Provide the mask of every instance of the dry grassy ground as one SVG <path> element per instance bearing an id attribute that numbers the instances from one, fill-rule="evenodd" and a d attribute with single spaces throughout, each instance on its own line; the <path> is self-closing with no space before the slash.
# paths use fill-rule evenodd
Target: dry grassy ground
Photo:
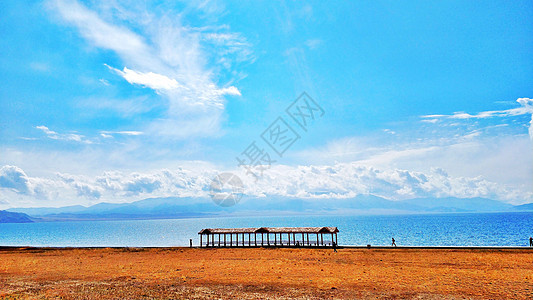
<path id="1" fill-rule="evenodd" d="M 533 299 L 533 250 L 480 250 L 410 249 L 340 249 L 337 254 L 330 249 L 198 249 L 181 248 L 138 249 L 125 248 L 117 249 L 0 249 L 0 298 L 70 298 L 87 299 L 160 298 L 213 299 L 242 298 L 246 299 L 285 298 L 289 299 L 298 298 L 365 298 L 465 299 Z"/>

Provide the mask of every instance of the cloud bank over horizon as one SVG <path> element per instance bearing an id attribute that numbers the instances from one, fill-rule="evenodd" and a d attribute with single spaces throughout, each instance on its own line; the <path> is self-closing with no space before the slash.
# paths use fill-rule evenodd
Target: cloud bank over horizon
<path id="1" fill-rule="evenodd" d="M 533 193 L 521 191 L 512 187 L 488 181 L 482 177 L 452 177 L 444 169 L 436 168 L 426 173 L 395 169 L 380 169 L 353 163 L 339 163 L 331 166 L 295 166 L 277 165 L 258 180 L 239 170 L 231 170 L 244 181 L 244 196 L 261 198 L 278 197 L 309 199 L 338 199 L 353 198 L 359 195 L 375 195 L 391 200 L 400 200 L 416 198 L 443 198 L 447 197 L 468 198 L 480 197 L 498 200 L 514 204 L 528 203 L 533 201 Z M 201 170 L 179 168 L 175 170 L 163 169 L 143 173 L 135 172 L 108 171 L 96 176 L 77 175 L 60 173 L 48 178 L 28 176 L 20 167 L 6 165 L 0 168 L 0 203 L 7 207 L 66 206 L 79 204 L 90 205 L 102 202 L 120 203 L 141 200 L 147 198 L 168 197 L 208 199 L 210 183 L 217 174 L 226 170 L 205 169 Z"/>

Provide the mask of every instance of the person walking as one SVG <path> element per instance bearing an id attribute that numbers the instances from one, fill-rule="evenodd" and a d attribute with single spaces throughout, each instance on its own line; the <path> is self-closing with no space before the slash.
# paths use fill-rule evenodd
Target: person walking
<path id="1" fill-rule="evenodd" d="M 337 252 L 337 246 L 336 242 L 333 241 L 332 244 L 334 251 L 335 252 Z"/>
<path id="2" fill-rule="evenodd" d="M 530 237 L 529 240 L 529 246 L 532 247 L 533 247 L 533 237 Z"/>
<path id="3" fill-rule="evenodd" d="M 392 238 L 392 245 L 390 246 L 397 247 L 396 242 L 395 244 L 395 240 L 396 239 Z"/>

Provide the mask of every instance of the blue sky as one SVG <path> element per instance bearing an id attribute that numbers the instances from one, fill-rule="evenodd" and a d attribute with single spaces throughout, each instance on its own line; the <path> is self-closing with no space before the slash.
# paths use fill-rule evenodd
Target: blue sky
<path id="1" fill-rule="evenodd" d="M 323 3 L 257 1 L 242 3 L 215 1 L 188 2 L 158 1 L 142 4 L 132 1 L 3 1 L 0 13 L 0 80 L 0 207 L 64 205 L 130 201 L 156 196 L 205 196 L 210 179 L 220 171 L 235 171 L 247 184 L 247 194 L 258 196 L 317 197 L 348 197 L 370 193 L 392 199 L 423 197 L 486 197 L 514 203 L 533 202 L 533 157 L 531 121 L 533 105 L 533 4 L 529 1 L 493 2 L 440 1 L 388 1 Z M 284 110 L 305 90 L 324 110 L 324 115 L 314 121 L 297 142 L 258 180 L 250 178 L 235 160 L 277 117 L 287 117 Z"/>

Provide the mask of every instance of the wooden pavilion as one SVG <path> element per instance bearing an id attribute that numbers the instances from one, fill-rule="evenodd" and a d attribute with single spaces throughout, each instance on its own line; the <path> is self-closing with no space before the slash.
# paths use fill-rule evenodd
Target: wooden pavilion
<path id="1" fill-rule="evenodd" d="M 198 233 L 200 237 L 200 247 L 267 247 L 271 246 L 304 247 L 322 247 L 338 245 L 337 240 L 337 233 L 340 231 L 335 227 L 261 227 L 259 228 L 209 228 L 203 229 Z"/>

